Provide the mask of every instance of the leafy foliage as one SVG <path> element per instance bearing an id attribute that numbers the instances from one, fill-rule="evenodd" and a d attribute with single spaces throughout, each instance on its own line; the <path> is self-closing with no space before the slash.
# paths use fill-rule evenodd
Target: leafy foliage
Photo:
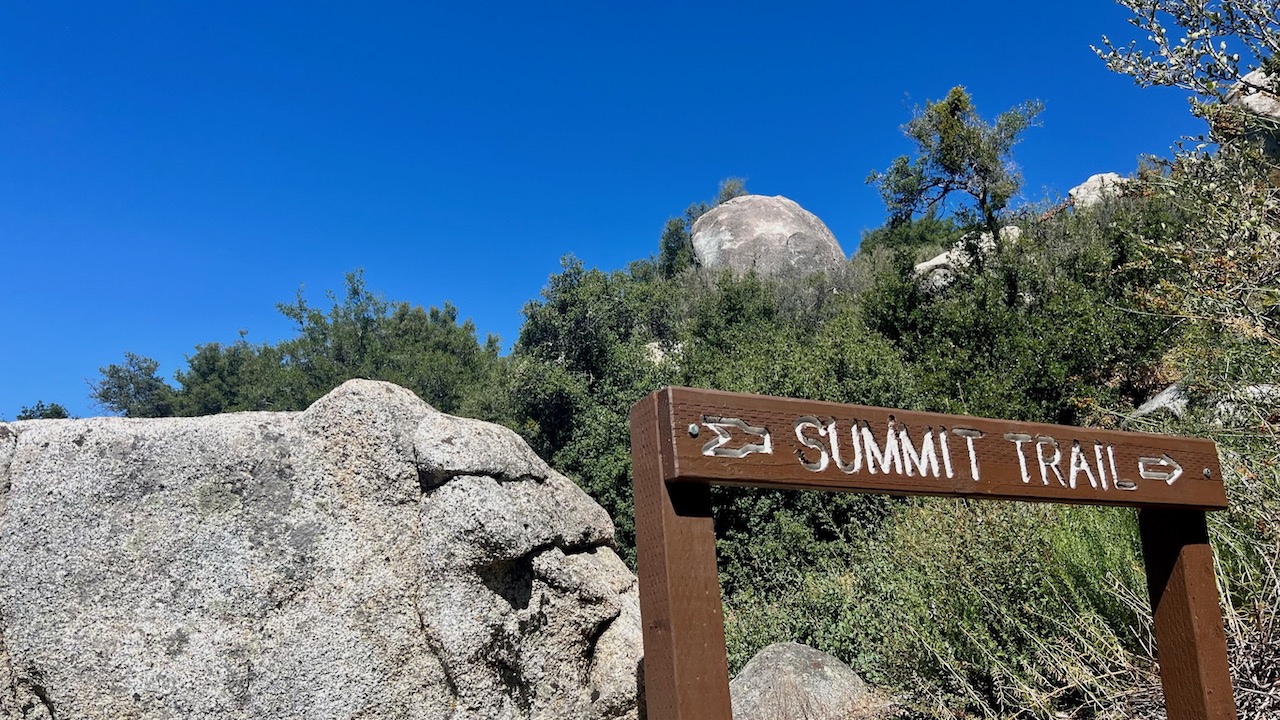
<path id="1" fill-rule="evenodd" d="M 174 390 L 157 375 L 159 363 L 153 359 L 126 352 L 123 364 L 111 364 L 100 369 L 101 379 L 91 384 L 91 398 L 102 407 L 129 417 L 163 417 L 173 415 Z"/>
<path id="2" fill-rule="evenodd" d="M 1140 85 L 1178 87 L 1192 92 L 1202 101 L 1223 99 L 1232 85 L 1243 80 L 1251 60 L 1266 65 L 1280 52 L 1280 27 L 1277 20 L 1280 3 L 1269 0 L 1116 0 L 1134 14 L 1129 22 L 1147 35 L 1148 50 L 1136 41 L 1119 47 L 1104 35 L 1102 48 L 1093 48 L 1113 72 L 1129 75 Z"/>
<path id="3" fill-rule="evenodd" d="M 499 370 L 498 341 L 492 337 L 482 346 L 471 321 L 459 322 L 457 309 L 451 305 L 427 309 L 404 302 L 390 302 L 367 289 L 359 272 L 348 275 L 343 299 L 330 292 L 328 311 L 310 305 L 300 291 L 294 303 L 279 305 L 280 312 L 295 322 L 297 335 L 274 345 L 248 343 L 243 337 L 231 344 L 211 343 L 200 345 L 176 374 L 177 389 L 159 378 L 157 361 L 128 353 L 124 364 L 102 368 L 102 379 L 93 385 L 93 396 L 102 406 L 130 417 L 209 414 L 245 410 L 300 410 L 342 382 L 356 377 L 391 381 L 409 388 L 441 411 L 468 412 L 494 420 L 501 416 L 505 408 L 490 397 Z"/>
<path id="4" fill-rule="evenodd" d="M 1011 161 L 1012 150 L 1025 130 L 1034 124 L 1043 106 L 1037 101 L 1028 102 L 999 115 L 993 125 L 979 118 L 968 91 L 957 85 L 942 100 L 926 103 L 902 129 L 918 148 L 914 161 L 908 156 L 897 157 L 886 172 L 873 172 L 867 180 L 877 185 L 889 210 L 891 225 L 903 225 L 917 213 L 942 210 L 948 197 L 958 193 L 968 196 L 973 205 L 961 211 L 966 224 L 981 224 L 993 237 L 997 236 L 1001 216 L 1020 187 L 1021 178 Z"/>
<path id="5" fill-rule="evenodd" d="M 440 308 L 427 309 L 404 302 L 391 302 L 367 290 L 360 272 L 347 276 L 346 294 L 340 303 L 334 294 L 329 295 L 331 306 L 327 312 L 309 305 L 300 293 L 294 303 L 278 306 L 281 312 L 296 323 L 297 336 L 278 346 L 282 365 L 302 386 L 297 391 L 307 404 L 341 382 L 353 377 L 387 380 L 408 387 L 439 410 L 458 411 L 490 381 L 497 361 L 498 341 L 491 336 L 483 347 L 478 342 L 474 325 L 470 320 L 459 323 L 458 309 L 447 302 Z"/>
<path id="6" fill-rule="evenodd" d="M 1142 258 L 1164 272 L 1163 280 L 1142 295 L 1148 307 L 1182 321 L 1187 328 L 1171 359 L 1193 399 L 1188 417 L 1151 426 L 1161 432 L 1207 435 L 1217 441 L 1231 509 L 1209 516 L 1215 543 L 1237 699 L 1242 718 L 1268 718 L 1280 713 L 1280 607 L 1280 575 L 1275 548 L 1280 547 L 1280 393 L 1275 384 L 1280 372 L 1280 194 L 1273 179 L 1280 176 L 1277 160 L 1249 146 L 1232 144 L 1211 155 L 1196 152 L 1179 158 L 1167 174 L 1148 177 L 1146 191 L 1169 202 L 1186 218 L 1162 238 L 1144 240 Z"/>
<path id="7" fill-rule="evenodd" d="M 701 202 L 690 205 L 681 217 L 669 218 L 659 239 L 658 269 L 665 278 L 672 278 L 688 268 L 698 265 L 692 242 L 692 227 L 699 217 L 712 208 L 734 198 L 747 194 L 744 178 L 730 177 L 721 182 L 716 200 L 712 203 Z"/>
<path id="8" fill-rule="evenodd" d="M 1154 309 L 1205 325 L 1217 334 L 1233 334 L 1268 347 L 1280 345 L 1280 204 L 1280 190 L 1274 182 L 1280 175 L 1280 166 L 1257 149 L 1246 145 L 1229 145 L 1213 156 L 1203 152 L 1183 154 L 1165 175 L 1147 176 L 1148 191 L 1167 200 L 1186 219 L 1164 243 L 1144 243 L 1145 259 L 1164 274 L 1163 282 L 1146 295 Z"/>
<path id="9" fill-rule="evenodd" d="M 660 237 L 659 260 L 659 268 L 664 277 L 671 278 L 688 268 L 696 266 L 697 262 L 692 242 L 691 231 L 692 223 L 701 212 L 696 212 L 692 205 L 683 218 L 669 218 Z"/>
<path id="10" fill-rule="evenodd" d="M 920 152 L 873 176 L 890 208 L 889 223 L 867 234 L 847 269 L 826 275 L 776 279 L 708 273 L 696 265 L 689 231 L 711 203 L 695 203 L 662 230 L 657 257 L 611 273 L 588 268 L 570 255 L 524 312 L 525 322 L 511 356 L 500 359 L 495 337 L 482 344 L 453 306 L 426 309 L 370 293 L 358 272 L 320 309 L 301 296 L 279 309 L 296 324 L 296 336 L 275 344 L 199 345 L 171 387 L 158 377 L 156 361 L 130 354 L 92 386 L 100 404 L 131 416 L 300 408 L 348 377 L 383 378 L 409 387 L 440 409 L 509 423 L 547 460 L 581 484 L 615 519 L 620 553 L 635 562 L 627 409 L 642 396 L 666 384 L 1046 422 L 1114 426 L 1156 391 L 1177 379 L 1193 396 L 1187 418 L 1143 421 L 1143 429 L 1212 436 L 1220 446 L 1232 508 L 1211 518 L 1237 685 L 1251 689 L 1241 707 L 1247 720 L 1280 713 L 1274 682 L 1280 662 L 1275 598 L 1280 596 L 1275 550 L 1280 544 L 1280 413 L 1274 379 L 1280 376 L 1280 165 L 1245 142 L 1183 155 L 1163 167 L 1147 168 L 1124 196 L 1094 208 L 1030 214 L 1009 207 L 1019 183 L 1011 150 L 1040 110 L 1033 102 L 985 123 L 961 87 L 907 123 Z M 1147 605 L 1132 513 L 1124 511 L 837 494 L 717 489 L 715 519 L 731 663 L 735 669 L 769 641 L 797 639 L 833 653 L 896 694 L 910 717 L 1148 718 L 1159 712 Z M 1125 2 L 1147 26 L 1170 17 L 1188 31 L 1187 47 L 1209 41 L 1200 22 L 1240 35 L 1256 24 L 1257 53 L 1268 49 L 1275 3 L 1160 3 Z M 922 283 L 913 266 L 928 250 L 951 247 L 974 226 L 1018 226 L 1022 238 L 979 249 L 946 286 Z M 1210 51 L 1175 53 L 1162 59 L 1129 54 L 1122 72 L 1164 73 L 1190 90 L 1216 92 L 1206 79 L 1239 72 Z M 946 213 L 948 197 L 959 192 L 971 203 L 959 213 Z M 740 181 L 722 184 L 718 203 L 745 192 Z"/>
<path id="11" fill-rule="evenodd" d="M 566 256 L 560 273 L 552 276 L 539 301 L 529 303 L 524 310 L 526 321 L 511 358 L 511 405 L 520 430 L 536 450 L 579 481 L 613 516 L 624 547 L 634 547 L 627 418 L 630 406 L 646 394 L 672 381 L 669 371 L 652 359 L 676 340 L 669 281 L 649 262 L 634 263 L 627 271 L 609 273 L 585 269 L 580 260 Z"/>
<path id="12" fill-rule="evenodd" d="M 952 216 L 940 216 L 937 207 L 927 209 L 924 215 L 899 223 L 891 223 L 863 233 L 858 249 L 858 253 L 869 254 L 882 250 L 893 251 L 906 250 L 911 251 L 913 261 L 923 260 L 932 255 L 936 255 L 959 242 L 964 232 Z"/>
<path id="13" fill-rule="evenodd" d="M 1134 14 L 1129 23 L 1147 33 L 1145 44 L 1134 41 L 1119 47 L 1104 35 L 1101 47 L 1092 48 L 1111 70 L 1131 76 L 1141 86 L 1168 86 L 1188 90 L 1193 114 L 1209 121 L 1210 135 L 1198 138 L 1202 144 L 1210 142 L 1237 142 L 1242 139 L 1265 142 L 1273 153 L 1280 149 L 1280 127 L 1275 118 L 1256 114 L 1228 101 L 1237 93 L 1245 96 L 1262 91 L 1274 97 L 1280 72 L 1280 4 L 1273 0 L 1117 0 Z M 1262 75 L 1250 72 L 1261 68 Z"/>
<path id="14" fill-rule="evenodd" d="M 1145 592 L 1131 513 L 1083 508 L 1065 510 L 1043 505 L 981 503 L 947 499 L 917 499 L 902 503 L 878 533 L 853 538 L 846 550 L 857 559 L 798 572 L 790 596 L 751 591 L 729 598 L 728 642 L 734 665 L 744 662 L 763 643 L 793 638 L 823 648 L 849 661 L 874 682 L 893 686 L 916 715 L 957 718 L 964 710 L 985 717 L 1052 717 L 1068 708 L 1107 706 L 1102 681 L 1120 671 L 1132 671 L 1128 681 L 1149 678 L 1132 628 L 1144 629 L 1137 593 Z"/>
<path id="15" fill-rule="evenodd" d="M 861 309 L 868 326 L 894 341 L 919 369 L 921 388 L 937 399 L 938 409 L 962 414 L 993 415 L 1060 423 L 1077 423 L 1087 419 L 1087 410 L 1101 401 L 1109 405 L 1132 403 L 1151 390 L 1149 379 L 1167 346 L 1172 320 L 1136 314 L 1129 309 L 1134 283 L 1156 282 L 1130 270 L 1123 281 L 1118 275 L 1133 250 L 1132 239 L 1106 227 L 1063 219 L 1044 223 L 1025 223 L 1023 240 L 991 254 L 982 269 L 961 270 L 952 285 L 938 291 L 925 288 L 916 277 L 909 257 L 900 256 L 892 271 L 881 274 L 867 291 Z M 1073 222 L 1070 234 L 1063 233 L 1062 222 Z"/>
<path id="16" fill-rule="evenodd" d="M 46 405 L 43 401 L 38 401 L 32 406 L 23 406 L 16 417 L 16 420 L 53 419 L 64 419 L 69 418 L 69 414 L 65 407 L 57 403 L 51 403 Z"/>
<path id="17" fill-rule="evenodd" d="M 1267 718 L 1280 714 L 1280 616 L 1275 599 L 1280 596 L 1280 579 L 1275 552 L 1280 543 L 1280 397 L 1273 384 L 1280 375 L 1280 225 L 1277 202 L 1280 177 L 1274 121 L 1217 104 L 1231 89 L 1276 92 L 1245 72 L 1261 66 L 1272 84 L 1280 71 L 1280 4 L 1270 0 L 1223 0 L 1216 2 L 1121 0 L 1135 14 L 1132 23 L 1147 32 L 1151 49 L 1139 49 L 1137 42 L 1120 49 L 1104 38 L 1104 50 L 1095 49 L 1112 70 L 1131 75 L 1140 85 L 1168 85 L 1192 91 L 1193 112 L 1210 120 L 1215 139 L 1224 141 L 1218 152 L 1184 151 L 1160 173 L 1148 173 L 1141 191 L 1166 203 L 1181 220 L 1140 236 L 1140 259 L 1161 274 L 1161 281 L 1141 293 L 1148 309 L 1177 319 L 1186 329 L 1169 359 L 1194 399 L 1187 418 L 1149 424 L 1154 431 L 1206 434 L 1218 443 L 1231 509 L 1210 516 L 1223 600 L 1237 706 L 1242 719 Z"/>

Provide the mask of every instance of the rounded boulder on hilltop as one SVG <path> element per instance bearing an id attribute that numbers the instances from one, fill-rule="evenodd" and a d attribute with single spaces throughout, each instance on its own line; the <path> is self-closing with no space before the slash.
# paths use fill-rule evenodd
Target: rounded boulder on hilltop
<path id="1" fill-rule="evenodd" d="M 743 195 L 724 202 L 701 216 L 692 227 L 692 240 L 697 260 L 703 268 L 714 271 L 728 269 L 738 275 L 754 270 L 765 277 L 832 271 L 845 263 L 846 257 L 832 233 L 819 218 L 788 198 L 780 196 Z"/>

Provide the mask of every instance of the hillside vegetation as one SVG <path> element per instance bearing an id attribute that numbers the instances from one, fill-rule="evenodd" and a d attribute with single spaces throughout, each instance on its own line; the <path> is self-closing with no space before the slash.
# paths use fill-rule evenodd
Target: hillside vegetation
<path id="1" fill-rule="evenodd" d="M 525 306 L 525 325 L 511 355 L 502 357 L 450 308 L 432 310 L 381 300 L 354 274 L 324 312 L 300 300 L 281 309 L 298 322 L 298 336 L 275 346 L 239 344 L 199 346 L 171 387 L 144 357 L 105 369 L 97 394 L 127 415 L 196 414 L 246 409 L 300 409 L 341 380 L 353 376 L 387 379 L 410 387 L 441 409 L 503 422 L 519 430 L 539 453 L 579 482 L 615 517 L 622 553 L 635 559 L 627 417 L 632 402 L 666 384 L 1045 422 L 1117 427 L 1134 408 L 1177 378 L 1192 397 L 1187 415 L 1125 426 L 1215 438 L 1222 451 L 1232 511 L 1212 515 L 1234 658 L 1262 675 L 1254 684 L 1275 701 L 1275 672 L 1276 548 L 1280 546 L 1280 466 L 1274 409 L 1244 390 L 1280 378 L 1276 317 L 1275 167 L 1255 152 L 1222 151 L 1185 158 L 1169 170 L 1147 172 L 1122 196 L 1091 210 L 1011 217 L 1024 231 L 1019 241 L 999 244 L 941 289 L 928 289 L 913 272 L 922 247 L 955 237 L 954 223 L 929 217 L 879 232 L 890 239 L 857 253 L 841 274 L 773 280 L 707 274 L 691 263 L 664 274 L 662 259 L 637 261 L 625 270 L 603 273 L 569 257 L 538 299 Z M 791 638 L 827 650 L 898 694 L 913 713 L 946 717 L 959 710 L 984 716 L 1043 717 L 1156 711 L 1159 699 L 1135 521 L 1132 511 L 735 489 L 717 491 L 717 532 L 732 666 L 736 670 L 762 645 Z M 1231 182 L 1231 193 L 1203 191 L 1211 182 Z"/>
<path id="2" fill-rule="evenodd" d="M 1209 95 L 1226 87 L 1197 85 L 1218 142 L 1136 170 L 1121 194 L 1089 209 L 1009 206 L 1019 182 L 1008 161 L 1019 134 L 1033 125 L 1038 105 L 1021 106 L 986 125 L 962 88 L 922 109 L 907 127 L 920 151 L 876 175 L 891 215 L 838 273 L 773 279 L 710 273 L 698 267 L 688 237 L 693 219 L 743 189 L 730 182 L 716 201 L 695 204 L 662 231 L 656 256 L 607 273 L 570 257 L 524 311 L 525 322 L 511 355 L 500 356 L 496 339 L 482 341 L 452 306 L 427 309 L 378 297 L 356 272 L 323 310 L 299 298 L 279 308 L 298 325 L 295 337 L 277 344 L 199 345 L 171 384 L 158 376 L 155 361 L 134 355 L 104 369 L 93 395 L 104 407 L 133 416 L 300 409 L 347 377 L 386 379 L 410 388 L 439 409 L 506 423 L 604 505 L 615 519 L 621 553 L 635 561 L 627 419 L 632 402 L 669 384 L 910 409 L 1211 437 L 1219 444 L 1231 509 L 1210 517 L 1239 705 L 1244 718 L 1280 717 L 1280 557 L 1280 420 L 1275 387 L 1280 372 L 1280 163 L 1260 149 L 1267 133 L 1220 109 Z M 895 694 L 910 717 L 1163 717 L 1134 512 L 1126 510 L 736 489 L 716 491 L 717 536 L 732 671 L 768 642 L 797 640 L 831 652 Z M 917 277 L 913 264 L 959 242 L 970 259 L 949 284 L 934 287 Z M 1176 380 L 1188 397 L 1186 413 L 1128 420 L 1135 408 Z M 1144 80 L 1143 55 L 1108 55 L 1116 69 Z M 1202 56 L 1183 58 L 1190 78 L 1224 70 Z M 988 249 L 972 233 L 1011 225 L 1022 230 L 1017 240 L 998 233 Z M 1263 40 L 1274 41 L 1275 3 L 1219 3 L 1227 7 L 1269 7 Z M 1175 17 L 1196 46 L 1197 17 Z M 1138 13 L 1161 3 L 1125 2 Z"/>

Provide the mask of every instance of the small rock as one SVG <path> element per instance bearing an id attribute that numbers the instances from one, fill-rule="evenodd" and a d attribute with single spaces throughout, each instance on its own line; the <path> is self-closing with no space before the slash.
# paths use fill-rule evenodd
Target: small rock
<path id="1" fill-rule="evenodd" d="M 1280 415 L 1280 384 L 1256 384 L 1225 389 L 1209 397 L 1211 411 L 1207 418 L 1214 427 L 1220 427 L 1247 425 L 1252 426 L 1266 422 Z M 1165 413 L 1179 419 L 1185 417 L 1188 411 L 1189 398 L 1181 386 L 1175 383 L 1158 393 L 1128 416 L 1132 420 Z"/>
<path id="2" fill-rule="evenodd" d="M 653 341 L 645 345 L 646 354 L 649 361 L 656 365 L 660 365 L 671 357 L 679 355 L 683 348 L 683 344 L 679 342 L 668 344 L 661 341 Z"/>
<path id="3" fill-rule="evenodd" d="M 1238 426 L 1247 425 L 1251 426 L 1266 422 L 1280 414 L 1280 385 L 1270 384 L 1259 384 L 1235 388 L 1219 397 L 1214 406 L 1214 422 L 1220 426 Z"/>
<path id="4" fill-rule="evenodd" d="M 1161 412 L 1166 412 L 1176 418 L 1180 418 L 1185 415 L 1187 407 L 1187 396 L 1176 382 L 1166 388 L 1136 409 L 1129 417 L 1135 419 L 1149 416 Z"/>
<path id="5" fill-rule="evenodd" d="M 767 646 L 751 659 L 730 685 L 734 720 L 773 720 L 799 718 L 810 720 L 842 720 L 862 716 L 871 699 L 866 684 L 853 670 L 833 656 L 802 644 L 789 642 Z"/>
<path id="6" fill-rule="evenodd" d="M 995 249 L 995 243 L 990 232 L 984 232 L 979 234 L 972 233 L 966 236 L 951 249 L 914 266 L 914 271 L 928 289 L 937 290 L 946 287 L 955 279 L 956 271 L 960 268 L 969 266 L 972 262 L 971 255 L 967 246 L 975 240 L 977 251 L 982 254 L 989 253 Z M 1022 232 L 1018 226 L 1010 225 L 1000 229 L 1000 239 L 1006 243 L 1015 243 L 1020 239 Z"/>

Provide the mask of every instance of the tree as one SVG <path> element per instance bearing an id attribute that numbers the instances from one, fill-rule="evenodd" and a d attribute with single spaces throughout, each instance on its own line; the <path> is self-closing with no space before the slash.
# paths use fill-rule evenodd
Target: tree
<path id="1" fill-rule="evenodd" d="M 939 218 L 937 208 L 932 208 L 921 216 L 906 222 L 896 224 L 891 222 L 878 228 L 863 233 L 857 253 L 868 254 L 880 248 L 893 251 L 905 250 L 918 255 L 920 251 L 928 249 L 940 251 L 953 247 L 963 234 L 962 228 L 958 227 L 952 217 Z"/>
<path id="2" fill-rule="evenodd" d="M 347 274 L 345 295 L 327 294 L 331 305 L 327 311 L 309 304 L 300 291 L 294 303 L 278 305 L 280 312 L 297 324 L 297 335 L 274 345 L 251 345 L 243 339 L 228 345 L 213 343 L 198 346 L 196 354 L 188 356 L 188 368 L 176 374 L 181 387 L 177 400 L 177 414 L 199 415 L 241 410 L 300 410 L 347 379 L 362 378 L 392 381 L 413 391 L 440 411 L 457 412 L 465 405 L 476 410 L 486 403 L 479 395 L 490 394 L 498 356 L 498 339 L 491 337 L 482 348 L 472 321 L 459 321 L 457 308 L 448 303 L 427 309 L 404 302 L 391 302 L 366 287 L 361 271 Z"/>
<path id="3" fill-rule="evenodd" d="M 917 214 L 945 208 L 947 199 L 956 192 L 968 196 L 974 206 L 961 209 L 959 216 L 969 224 L 980 224 L 994 238 L 998 238 L 999 221 L 1010 200 L 1021 186 L 1021 178 L 1012 162 L 1012 151 L 1026 129 L 1034 124 L 1043 107 L 1038 101 L 1026 102 L 999 115 L 994 124 L 988 124 L 979 117 L 966 90 L 957 85 L 940 101 L 928 102 L 902 129 L 918 148 L 916 157 L 899 156 L 885 172 L 872 171 L 867 181 L 877 185 L 890 213 L 890 224 L 906 224 Z"/>
<path id="4" fill-rule="evenodd" d="M 664 277 L 669 278 L 676 276 L 686 268 L 696 266 L 697 261 L 692 242 L 690 212 L 686 211 L 686 216 L 669 218 L 660 237 L 659 248 L 659 269 Z"/>
<path id="5" fill-rule="evenodd" d="M 1258 90 L 1271 90 L 1246 79 L 1248 71 L 1260 66 L 1267 68 L 1280 48 L 1280 26 L 1276 23 L 1280 2 L 1274 0 L 1116 0 L 1133 13 L 1130 23 L 1146 33 L 1152 49 L 1140 48 L 1137 41 L 1119 47 L 1103 35 L 1103 47 L 1092 47 L 1112 71 L 1131 76 L 1141 86 L 1171 86 L 1191 91 L 1202 100 L 1222 100 L 1234 83 L 1241 82 Z M 1177 39 L 1171 39 L 1172 28 Z M 1246 69 L 1241 71 L 1242 60 Z"/>
<path id="6" fill-rule="evenodd" d="M 730 177 L 721 181 L 715 205 L 722 204 L 737 197 L 743 196 L 748 194 L 746 187 L 746 178 L 736 177 Z"/>
<path id="7" fill-rule="evenodd" d="M 1145 47 L 1133 42 L 1119 48 L 1106 37 L 1097 53 L 1113 71 L 1129 75 L 1141 86 L 1168 86 L 1190 91 L 1193 113 L 1209 121 L 1213 140 L 1222 144 L 1214 151 L 1204 146 L 1181 150 L 1162 173 L 1144 173 L 1136 190 L 1142 196 L 1168 205 L 1177 219 L 1153 232 L 1138 232 L 1139 258 L 1162 278 L 1138 291 L 1148 313 L 1167 316 L 1181 325 L 1177 344 L 1167 353 L 1167 362 L 1190 398 L 1186 418 L 1143 427 L 1165 433 L 1206 435 L 1216 441 L 1232 509 L 1210 517 L 1210 534 L 1216 549 L 1233 675 L 1241 717 L 1280 717 L 1280 697 L 1274 691 L 1274 668 L 1280 666 L 1280 648 L 1275 641 L 1280 620 L 1274 600 L 1280 593 L 1273 554 L 1280 541 L 1280 473 L 1276 440 L 1280 422 L 1273 382 L 1280 374 L 1280 201 L 1276 122 L 1224 103 L 1232 92 L 1277 92 L 1280 72 L 1280 1 L 1264 0 L 1120 0 L 1135 15 L 1129 22 L 1148 33 Z M 1264 140 L 1262 148 L 1248 142 L 1227 142 L 1241 137 Z"/>
<path id="8" fill-rule="evenodd" d="M 1229 101 L 1232 95 L 1265 92 L 1274 97 L 1280 90 L 1280 61 L 1275 56 L 1280 47 L 1279 1 L 1273 0 L 1117 0 L 1134 14 L 1129 23 L 1146 32 L 1149 47 L 1140 47 L 1137 41 L 1119 47 L 1104 35 L 1102 48 L 1092 47 L 1111 70 L 1131 76 L 1139 86 L 1169 86 L 1191 91 L 1192 114 L 1209 121 L 1211 143 L 1244 139 L 1263 142 L 1271 153 L 1280 152 L 1280 128 L 1275 119 L 1246 110 Z"/>
<path id="9" fill-rule="evenodd" d="M 588 400 L 624 409 L 651 388 L 651 363 L 639 362 L 638 356 L 648 355 L 648 342 L 671 343 L 676 335 L 669 284 L 655 273 L 651 262 L 635 263 L 625 271 L 606 272 L 585 268 L 580 260 L 569 255 L 562 259 L 562 272 L 552 276 L 539 301 L 529 302 L 523 311 L 526 318 L 513 354 L 521 371 L 517 374 L 519 393 L 516 403 L 524 417 L 535 421 L 537 431 L 534 444 L 551 456 L 571 440 L 576 427 L 573 421 Z M 544 396 L 551 401 L 543 408 L 533 399 Z M 568 403 L 569 398 L 577 398 L 577 404 Z M 573 409 L 571 415 L 558 412 Z"/>
<path id="10" fill-rule="evenodd" d="M 181 387 L 175 398 L 175 415 L 196 416 L 238 411 L 257 410 L 283 411 L 304 409 L 308 402 L 303 383 L 284 366 L 282 350 L 265 344 L 256 346 L 247 342 L 243 336 L 232 344 L 209 343 L 198 345 L 195 353 L 187 356 L 187 368 L 174 374 Z"/>
<path id="11" fill-rule="evenodd" d="M 664 278 L 672 278 L 687 268 L 697 266 L 697 260 L 692 241 L 692 228 L 697 219 L 714 207 L 735 198 L 748 194 L 744 178 L 730 177 L 720 182 L 717 198 L 714 203 L 700 202 L 688 205 L 682 217 L 669 218 L 660 237 L 658 268 Z"/>
<path id="12" fill-rule="evenodd" d="M 510 360 L 509 391 L 517 428 L 539 454 L 582 485 L 613 517 L 623 557 L 633 558 L 634 546 L 629 450 L 627 440 L 627 409 L 647 393 L 673 381 L 670 364 L 654 360 L 654 348 L 674 346 L 678 288 L 649 261 L 634 262 L 625 270 L 608 273 L 584 267 L 581 261 L 569 255 L 562 260 L 562 271 L 551 277 L 539 300 L 529 302 L 523 310 L 526 319 Z"/>
<path id="13" fill-rule="evenodd" d="M 101 368 L 102 378 L 91 385 L 93 399 L 108 409 L 131 417 L 190 416 L 249 410 L 300 411 L 344 381 L 354 378 L 385 380 L 407 387 L 436 408 L 446 412 L 468 412 L 486 419 L 498 419 L 504 411 L 494 402 L 505 398 L 493 385 L 500 376 L 499 340 L 491 335 L 482 347 L 472 321 L 459 321 L 457 308 L 448 303 L 427 309 L 404 302 L 391 302 L 366 288 L 361 271 L 347 274 L 345 296 L 329 293 L 330 306 L 327 311 L 309 304 L 300 291 L 294 303 L 278 305 L 279 311 L 297 324 L 297 336 L 272 345 L 253 345 L 242 337 L 231 344 L 211 343 L 199 344 L 176 375 L 177 389 L 156 376 L 157 362 L 127 352 L 125 363 Z"/>
<path id="14" fill-rule="evenodd" d="M 279 305 L 280 311 L 298 324 L 298 336 L 277 346 L 286 375 L 297 373 L 290 381 L 302 384 L 307 404 L 345 380 L 357 377 L 390 381 L 412 390 L 439 410 L 452 413 L 467 403 L 478 402 L 474 396 L 490 392 L 497 365 L 497 339 L 491 337 L 482 347 L 471 320 L 459 322 L 458 308 L 449 303 L 428 309 L 405 302 L 391 302 L 366 288 L 361 270 L 347 275 L 345 299 L 330 292 L 331 307 L 327 313 L 308 305 L 300 294 L 294 305 Z"/>
<path id="15" fill-rule="evenodd" d="M 35 405 L 29 407 L 25 405 L 18 414 L 15 420 L 54 419 L 64 419 L 69 418 L 69 414 L 65 407 L 57 403 L 52 403 L 47 405 L 42 401 L 38 401 Z"/>
<path id="16" fill-rule="evenodd" d="M 90 383 L 92 399 L 99 405 L 111 411 L 129 417 L 164 417 L 174 415 L 174 389 L 157 376 L 158 362 L 148 357 L 141 356 L 126 351 L 124 364 L 113 364 L 100 368 L 101 380 Z"/>

